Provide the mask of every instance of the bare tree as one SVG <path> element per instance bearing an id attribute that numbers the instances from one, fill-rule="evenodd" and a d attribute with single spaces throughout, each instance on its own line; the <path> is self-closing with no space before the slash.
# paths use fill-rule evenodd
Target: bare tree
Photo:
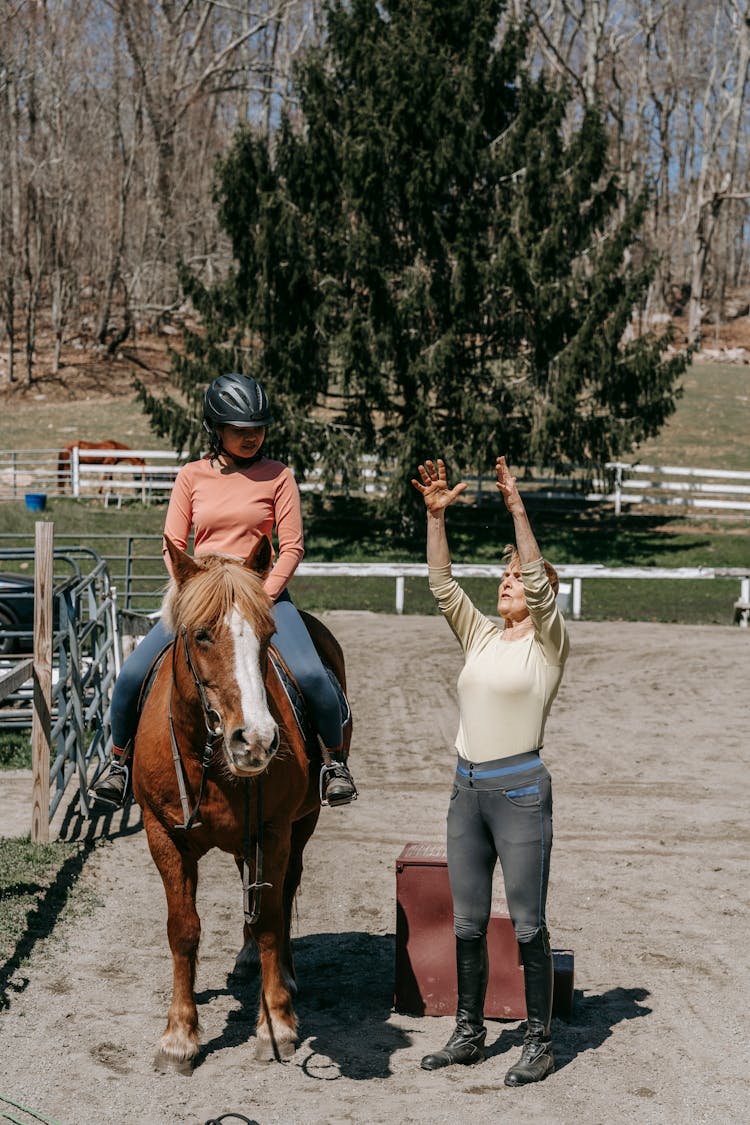
<path id="1" fill-rule="evenodd" d="M 157 318 L 180 302 L 176 265 L 182 259 L 212 275 L 227 264 L 227 246 L 219 230 L 212 198 L 215 162 L 240 122 L 272 130 L 289 98 L 292 57 L 320 34 L 320 0 L 81 0 L 67 5 L 4 0 L 0 8 L 0 136 L 4 157 L 0 162 L 0 251 L 2 255 L 0 343 L 7 346 L 9 380 L 14 380 L 19 348 L 25 353 L 26 380 L 33 378 L 36 335 L 41 324 L 53 334 L 52 370 L 61 363 L 66 336 L 75 328 L 111 352 L 139 318 Z"/>
<path id="2" fill-rule="evenodd" d="M 7 159 L 0 161 L 0 257 L 2 261 L 2 291 L 1 302 L 3 333 L 8 342 L 7 380 L 11 384 L 16 381 L 15 358 L 17 344 L 16 329 L 16 305 L 20 280 L 19 275 L 19 254 L 21 243 L 21 194 L 19 160 L 18 119 L 19 113 L 15 61 L 9 49 L 11 37 L 7 16 L 0 26 L 5 35 L 0 36 L 5 48 L 0 54 L 0 143 Z"/>
<path id="3" fill-rule="evenodd" d="M 596 98 L 612 117 L 613 159 L 632 195 L 648 182 L 653 190 L 649 234 L 662 262 L 652 296 L 667 302 L 674 289 L 689 291 L 689 331 L 691 342 L 699 342 L 708 274 L 720 295 L 731 275 L 736 285 L 744 275 L 736 266 L 746 261 L 747 207 L 748 131 L 748 0 L 725 0 L 710 6 L 695 0 L 514 0 L 511 13 L 531 26 L 530 58 L 560 75 L 578 94 L 582 105 Z M 718 231 L 722 231 L 721 250 L 712 254 Z"/>
<path id="4" fill-rule="evenodd" d="M 732 0 L 715 15 L 712 39 L 711 68 L 707 77 L 701 101 L 702 115 L 693 117 L 701 131 L 702 145 L 700 165 L 689 203 L 687 222 L 691 237 L 690 272 L 690 294 L 688 328 L 689 340 L 696 345 L 700 345 L 703 315 L 704 285 L 709 256 L 722 207 L 731 199 L 748 198 L 748 192 L 737 192 L 735 183 L 750 58 L 750 4 Z M 728 28 L 722 25 L 721 15 L 728 17 Z"/>
<path id="5" fill-rule="evenodd" d="M 24 379 L 35 378 L 37 333 L 52 334 L 51 369 L 64 364 L 66 342 L 78 335 L 105 352 L 114 352 L 127 334 L 171 315 L 181 304 L 177 265 L 183 261 L 212 281 L 229 265 L 229 248 L 219 226 L 213 199 L 215 165 L 239 125 L 247 125 L 272 140 L 283 111 L 295 116 L 293 69 L 296 58 L 325 35 L 324 0 L 78 0 L 70 4 L 0 0 L 0 348 L 6 380 L 18 381 L 18 357 L 24 357 Z M 529 64 L 563 79 L 575 94 L 574 115 L 595 100 L 606 110 L 611 127 L 613 162 L 631 198 L 650 183 L 653 197 L 646 230 L 661 262 L 646 312 L 676 308 L 675 293 L 689 294 L 690 335 L 697 343 L 708 302 L 720 311 L 726 289 L 748 283 L 750 136 L 747 86 L 750 55 L 747 0 L 564 0 L 510 0 L 503 18 L 523 22 L 529 29 Z"/>

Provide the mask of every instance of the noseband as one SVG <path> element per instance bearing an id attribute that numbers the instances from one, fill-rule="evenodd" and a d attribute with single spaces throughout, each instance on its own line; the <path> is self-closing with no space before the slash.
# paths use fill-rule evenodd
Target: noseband
<path id="1" fill-rule="evenodd" d="M 174 825 L 175 830 L 185 831 L 202 826 L 202 822 L 196 818 L 204 795 L 207 776 L 213 759 L 215 744 L 224 734 L 224 725 L 220 714 L 209 702 L 204 684 L 198 675 L 193 662 L 188 642 L 187 630 L 184 625 L 173 641 L 172 656 L 172 680 L 170 686 L 168 711 L 170 738 L 183 813 L 183 823 Z M 202 770 L 198 796 L 194 808 L 190 811 L 184 772 L 174 727 L 172 708 L 172 697 L 176 679 L 176 659 L 179 636 L 182 637 L 186 664 L 191 675 L 201 704 L 207 736 L 201 760 Z M 257 802 L 257 829 L 255 867 L 255 881 L 250 883 L 250 779 L 245 779 L 245 814 L 243 867 L 242 874 L 244 915 L 247 923 L 252 926 L 259 919 L 261 889 L 272 885 L 262 882 L 262 779 L 258 775 L 256 788 Z M 252 891 L 252 905 L 249 899 Z"/>

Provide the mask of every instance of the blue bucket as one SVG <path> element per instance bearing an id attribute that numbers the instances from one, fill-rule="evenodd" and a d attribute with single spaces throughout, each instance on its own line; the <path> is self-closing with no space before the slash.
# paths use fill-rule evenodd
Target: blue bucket
<path id="1" fill-rule="evenodd" d="M 25 496 L 25 505 L 28 510 L 33 511 L 44 511 L 46 507 L 47 495 L 39 493 L 27 493 Z"/>

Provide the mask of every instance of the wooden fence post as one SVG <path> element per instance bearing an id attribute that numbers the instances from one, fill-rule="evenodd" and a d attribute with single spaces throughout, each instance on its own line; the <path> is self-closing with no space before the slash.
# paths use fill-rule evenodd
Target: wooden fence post
<path id="1" fill-rule="evenodd" d="M 31 842 L 49 842 L 50 780 L 51 687 L 52 675 L 54 523 L 41 521 L 35 523 L 35 546 L 33 684 L 34 702 L 32 724 L 32 762 L 33 780 Z"/>

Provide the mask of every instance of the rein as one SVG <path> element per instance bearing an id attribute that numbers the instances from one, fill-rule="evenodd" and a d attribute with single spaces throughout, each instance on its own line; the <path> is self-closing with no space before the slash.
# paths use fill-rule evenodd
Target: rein
<path id="1" fill-rule="evenodd" d="M 215 742 L 225 733 L 220 714 L 211 707 L 203 684 L 196 672 L 189 649 L 186 627 L 183 627 L 173 643 L 172 662 L 172 679 L 170 687 L 168 712 L 170 739 L 183 812 L 184 823 L 175 825 L 176 829 L 187 830 L 193 827 L 200 827 L 202 822 L 196 819 L 204 793 L 207 776 L 213 758 Z M 207 733 L 207 737 L 202 756 L 202 771 L 198 797 L 194 808 L 190 812 L 183 767 L 175 733 L 172 706 L 172 699 L 176 678 L 176 656 L 179 636 L 182 637 L 187 666 L 192 676 L 202 706 Z"/>
<path id="2" fill-rule="evenodd" d="M 175 830 L 186 831 L 203 825 L 197 817 L 204 794 L 208 772 L 212 763 L 216 742 L 224 735 L 224 726 L 220 714 L 210 705 L 205 688 L 196 671 L 189 648 L 186 628 L 183 626 L 173 643 L 172 660 L 172 678 L 170 686 L 168 710 L 170 738 L 183 815 L 183 823 L 174 825 Z M 207 736 L 201 760 L 202 770 L 198 796 L 194 808 L 190 810 L 184 771 L 174 727 L 172 704 L 173 691 L 176 680 L 176 655 L 180 635 L 182 638 L 186 663 L 192 676 L 202 707 Z M 252 926 L 260 916 L 262 888 L 273 885 L 262 881 L 263 851 L 262 844 L 262 779 L 258 776 L 256 789 L 257 801 L 257 832 L 255 852 L 255 882 L 250 882 L 250 855 L 251 851 L 250 816 L 250 778 L 245 781 L 245 804 L 244 847 L 242 875 L 244 916 L 247 923 Z"/>

